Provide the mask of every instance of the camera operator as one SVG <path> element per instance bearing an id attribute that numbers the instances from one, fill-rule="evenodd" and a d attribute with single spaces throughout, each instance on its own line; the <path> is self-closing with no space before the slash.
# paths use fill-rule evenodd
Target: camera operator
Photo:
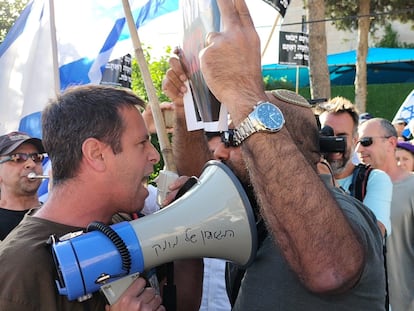
<path id="1" fill-rule="evenodd" d="M 333 130 L 332 136 L 333 142 L 336 137 L 344 137 L 346 142 L 345 149 L 342 153 L 337 150 L 321 150 L 324 152 L 326 159 L 330 164 L 332 168 L 334 176 L 337 182 L 345 191 L 349 193 L 353 183 L 354 171 L 359 168 L 353 164 L 352 159 L 356 144 L 361 142 L 358 141 L 358 133 L 359 115 L 354 105 L 348 100 L 342 97 L 336 97 L 331 99 L 327 102 L 319 105 L 319 120 L 322 128 L 326 136 L 326 128 L 330 126 Z M 378 224 L 383 235 L 390 234 L 391 230 L 390 215 L 390 207 L 392 196 L 392 183 L 388 175 L 384 172 L 377 169 L 373 169 L 369 173 L 366 185 L 365 194 L 363 198 L 363 203 L 374 213 L 378 220 Z"/>

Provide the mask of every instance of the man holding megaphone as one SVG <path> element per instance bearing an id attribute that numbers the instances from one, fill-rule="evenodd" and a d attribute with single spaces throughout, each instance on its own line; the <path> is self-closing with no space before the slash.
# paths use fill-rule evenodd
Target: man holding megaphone
<path id="1" fill-rule="evenodd" d="M 130 91 L 111 87 L 89 85 L 77 87 L 68 90 L 51 102 L 42 113 L 43 144 L 52 162 L 53 184 L 47 201 L 40 209 L 30 212 L 8 237 L 0 244 L 0 277 L 2 281 L 0 288 L 0 310 L 16 311 L 27 310 L 55 311 L 60 310 L 156 310 L 161 311 L 166 309 L 161 305 L 161 299 L 154 289 L 147 286 L 143 278 L 137 278 L 113 305 L 108 306 L 104 297 L 98 293 L 94 293 L 87 301 L 69 301 L 67 297 L 58 293 L 56 281 L 58 277 L 48 238 L 52 236 L 51 240 L 83 230 L 91 223 L 97 221 L 102 224 L 110 224 L 114 214 L 121 213 L 131 214 L 142 209 L 148 192 L 144 184 L 153 170 L 153 165 L 159 161 L 160 156 L 150 141 L 148 132 L 138 107 L 143 105 L 143 101 Z M 96 245 L 89 245 L 89 249 L 100 248 Z"/>
<path id="2" fill-rule="evenodd" d="M 200 54 L 202 71 L 206 82 L 214 96 L 227 108 L 234 126 L 232 133 L 224 137 L 231 156 L 223 159 L 241 179 L 245 178 L 252 185 L 259 205 L 258 216 L 264 219 L 268 233 L 258 248 L 256 259 L 246 270 L 232 310 L 281 310 L 285 311 L 318 310 L 385 310 L 385 278 L 381 234 L 373 214 L 359 202 L 336 188 L 332 175 L 318 175 L 327 164 L 320 160 L 318 127 L 310 106 L 304 98 L 290 91 L 281 90 L 265 93 L 261 73 L 259 39 L 244 0 L 218 0 L 223 26 L 223 32 L 209 34 L 206 39 L 206 47 Z M 199 175 L 203 163 L 211 157 L 202 131 L 186 132 L 182 97 L 187 90 L 184 84 L 187 78 L 180 66 L 178 59 L 170 59 L 171 68 L 164 83 L 164 89 L 175 104 L 176 118 L 173 146 L 179 174 Z"/>

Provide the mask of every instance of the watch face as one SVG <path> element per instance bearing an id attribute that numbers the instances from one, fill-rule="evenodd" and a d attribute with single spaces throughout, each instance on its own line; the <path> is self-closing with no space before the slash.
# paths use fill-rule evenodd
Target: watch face
<path id="1" fill-rule="evenodd" d="M 257 107 L 256 111 L 257 115 L 258 118 L 265 127 L 269 130 L 275 131 L 281 129 L 285 121 L 282 113 L 279 108 L 274 105 L 270 103 L 262 103 Z"/>

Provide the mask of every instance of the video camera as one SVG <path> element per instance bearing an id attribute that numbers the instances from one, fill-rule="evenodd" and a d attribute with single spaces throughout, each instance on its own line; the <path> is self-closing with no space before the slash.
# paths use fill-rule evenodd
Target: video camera
<path id="1" fill-rule="evenodd" d="M 331 126 L 325 126 L 320 130 L 319 135 L 320 152 L 323 154 L 329 153 L 333 153 L 337 152 L 344 153 L 346 149 L 346 137 L 342 136 L 334 136 L 334 132 Z"/>
<path id="2" fill-rule="evenodd" d="M 318 125 L 320 129 L 319 134 L 319 138 L 320 152 L 324 155 L 328 153 L 336 153 L 334 152 L 344 153 L 346 149 L 346 137 L 342 136 L 335 136 L 334 131 L 332 127 L 328 126 L 321 128 L 319 117 L 315 115 Z M 315 99 L 308 99 L 309 104 L 314 107 L 320 103 L 324 103 L 328 100 L 325 98 L 319 98 Z"/>

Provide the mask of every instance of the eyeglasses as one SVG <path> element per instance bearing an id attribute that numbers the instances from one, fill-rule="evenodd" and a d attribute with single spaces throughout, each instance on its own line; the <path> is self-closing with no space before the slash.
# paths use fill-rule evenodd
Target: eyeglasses
<path id="1" fill-rule="evenodd" d="M 41 163 L 45 157 L 45 154 L 39 153 L 33 153 L 29 154 L 25 153 L 15 153 L 17 154 L 12 154 L 7 156 L 3 159 L 0 160 L 0 164 L 10 161 L 12 161 L 16 163 L 22 163 L 26 162 L 29 158 L 36 163 Z"/>
<path id="2" fill-rule="evenodd" d="M 224 144 L 226 148 L 231 147 L 236 147 L 238 146 L 234 140 L 234 131 L 233 129 L 229 129 L 229 130 L 221 132 L 221 140 Z"/>
<path id="3" fill-rule="evenodd" d="M 381 138 L 386 139 L 392 137 L 390 136 L 384 136 L 380 137 L 364 137 L 357 141 L 358 144 L 359 142 L 362 146 L 367 147 L 373 144 L 373 139 L 376 138 Z"/>

